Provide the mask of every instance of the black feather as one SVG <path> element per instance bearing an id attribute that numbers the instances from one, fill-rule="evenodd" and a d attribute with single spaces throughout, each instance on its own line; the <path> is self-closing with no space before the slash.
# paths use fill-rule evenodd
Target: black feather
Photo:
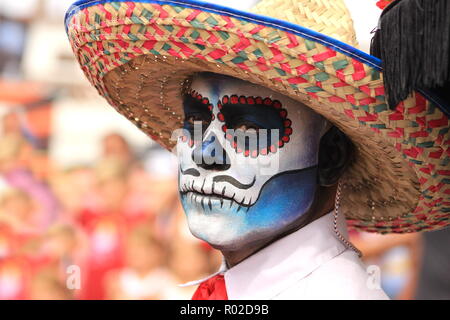
<path id="1" fill-rule="evenodd" d="M 425 91 L 440 95 L 440 100 L 447 104 L 446 109 L 450 110 L 450 97 L 448 93 L 450 89 L 450 0 L 396 0 L 385 9 L 380 18 L 379 26 L 372 41 L 371 54 L 381 59 L 383 63 L 384 84 L 388 103 L 391 108 L 395 108 L 399 102 L 403 101 L 415 90 Z"/>

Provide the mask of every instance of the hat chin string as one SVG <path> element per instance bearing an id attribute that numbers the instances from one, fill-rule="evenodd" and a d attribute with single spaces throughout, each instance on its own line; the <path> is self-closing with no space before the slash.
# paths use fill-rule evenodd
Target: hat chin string
<path id="1" fill-rule="evenodd" d="M 335 198 L 334 219 L 333 223 L 334 231 L 338 239 L 347 247 L 351 249 L 357 253 L 360 258 L 362 257 L 362 252 L 358 249 L 349 241 L 342 235 L 338 229 L 337 223 L 338 217 L 339 212 L 338 211 L 340 205 L 341 191 L 341 181 L 339 180 Z"/>

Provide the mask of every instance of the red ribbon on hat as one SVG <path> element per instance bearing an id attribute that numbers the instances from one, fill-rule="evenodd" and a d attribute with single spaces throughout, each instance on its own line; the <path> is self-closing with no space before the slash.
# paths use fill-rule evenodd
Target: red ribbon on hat
<path id="1" fill-rule="evenodd" d="M 225 282 L 223 275 L 219 274 L 201 283 L 197 289 L 192 297 L 192 300 L 228 300 Z"/>

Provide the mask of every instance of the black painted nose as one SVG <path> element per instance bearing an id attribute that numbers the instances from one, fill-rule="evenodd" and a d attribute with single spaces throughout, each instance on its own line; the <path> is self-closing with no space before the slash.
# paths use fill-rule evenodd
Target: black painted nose
<path id="1" fill-rule="evenodd" d="M 192 153 L 192 158 L 195 163 L 200 167 L 207 170 L 224 171 L 230 168 L 230 161 L 228 156 L 215 135 L 211 135 L 211 137 L 207 140 L 195 147 Z"/>

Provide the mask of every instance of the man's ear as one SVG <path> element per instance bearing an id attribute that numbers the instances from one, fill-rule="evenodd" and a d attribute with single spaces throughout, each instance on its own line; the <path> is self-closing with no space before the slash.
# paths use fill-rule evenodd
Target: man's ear
<path id="1" fill-rule="evenodd" d="M 318 176 L 318 183 L 322 186 L 330 186 L 335 185 L 351 162 L 353 157 L 354 147 L 349 138 L 335 126 L 333 126 L 325 133 L 320 142 L 319 155 L 319 161 L 318 165 L 319 169 Z"/>

